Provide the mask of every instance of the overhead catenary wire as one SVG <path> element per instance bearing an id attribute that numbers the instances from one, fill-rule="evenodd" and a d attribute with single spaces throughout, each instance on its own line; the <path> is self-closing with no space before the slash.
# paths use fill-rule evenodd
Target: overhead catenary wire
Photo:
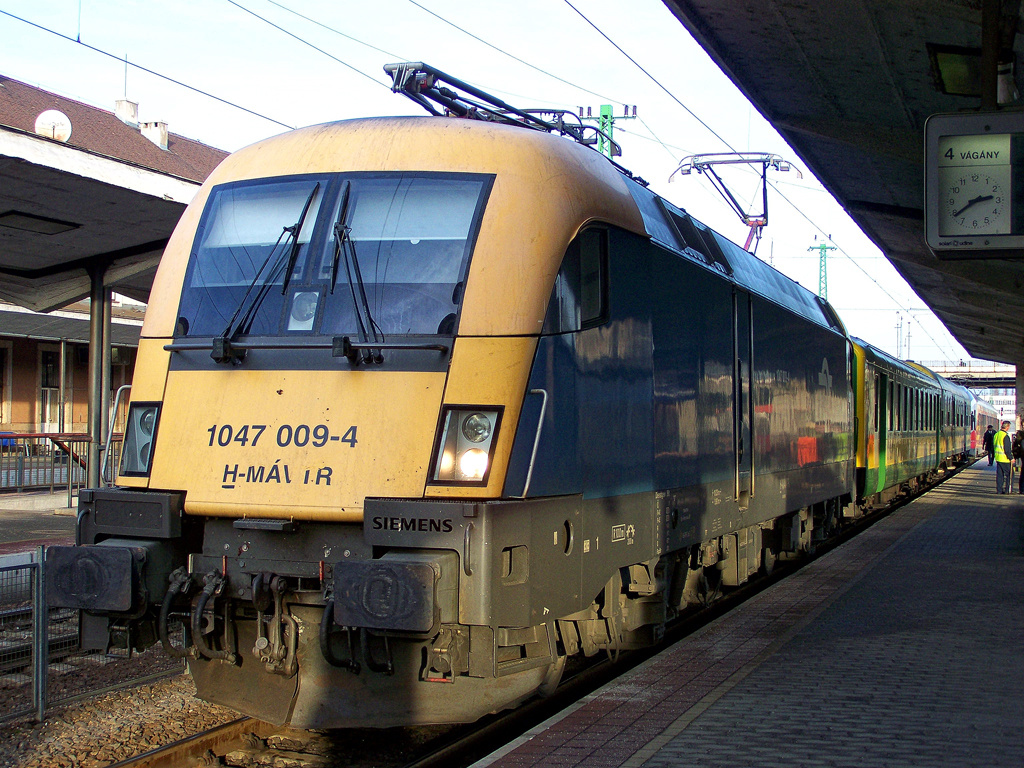
<path id="1" fill-rule="evenodd" d="M 606 102 L 621 104 L 627 100 L 610 97 L 568 80 L 535 65 L 511 53 L 475 34 L 428 8 L 416 0 L 407 0 L 409 2 L 435 18 L 497 52 L 539 73 L 563 83 L 578 90 L 596 97 Z M 667 146 L 641 117 L 640 122 L 647 128 L 654 140 L 667 149 Z"/>
<path id="2" fill-rule="evenodd" d="M 839 252 L 845 256 L 872 282 L 895 304 L 902 310 L 910 313 L 910 308 L 897 299 L 856 260 L 843 248 L 829 238 L 829 239 L 836 247 Z M 791 206 L 799 214 L 816 228 L 818 228 L 815 223 L 802 209 L 787 198 L 783 192 L 773 185 L 772 185 L 779 196 Z M 943 348 L 931 334 L 922 326 L 924 332 L 937 348 Z"/>
<path id="3" fill-rule="evenodd" d="M 732 151 L 736 151 L 727 140 L 720 135 L 667 88 L 606 34 L 584 14 L 568 0 L 563 1 L 617 50 L 632 63 L 673 100 Z"/>
<path id="4" fill-rule="evenodd" d="M 154 70 L 129 61 L 124 57 L 109 52 L 57 31 L 4 10 L 0 8 L 0 14 L 69 42 L 83 47 L 94 52 L 126 64 L 138 70 L 226 105 L 285 128 L 292 129 L 296 127 L 218 96 Z"/>
<path id="5" fill-rule="evenodd" d="M 401 60 L 408 58 L 399 54 L 392 53 L 339 30 L 289 7 L 275 0 L 266 0 L 268 3 L 324 29 L 370 49 L 386 55 L 397 61 Z"/>
<path id="6" fill-rule="evenodd" d="M 737 152 L 731 144 L 677 97 L 663 84 L 583 13 L 569 0 L 562 0 L 590 26 L 646 76 L 731 151 Z M 910 311 L 873 277 L 843 248 L 836 244 L 837 250 L 845 256 L 881 290 L 900 309 Z M 772 184 L 772 188 L 778 193 L 780 197 L 815 228 L 820 232 L 824 232 L 803 210 L 781 192 L 776 185 Z M 921 328 L 937 348 L 943 348 L 925 328 Z"/>
<path id="7" fill-rule="evenodd" d="M 320 48 L 307 40 L 262 16 L 248 8 L 233 0 L 227 0 L 228 3 L 251 15 L 294 39 L 318 52 L 376 84 L 383 87 L 390 89 L 390 85 L 382 81 L 377 79 L 354 66 Z"/>
<path id="8" fill-rule="evenodd" d="M 584 92 L 604 100 L 616 103 L 623 103 L 622 99 L 614 99 L 562 78 L 535 65 L 493 44 L 428 8 L 416 0 L 407 0 L 413 5 L 435 18 L 497 52 L 544 75 Z"/>
<path id="9" fill-rule="evenodd" d="M 120 62 L 125 62 L 133 68 L 258 118 L 291 130 L 294 126 L 154 70 L 126 60 L 124 56 L 114 54 L 4 10 L 0 10 L 0 14 Z M 672 99 L 728 147 L 732 148 L 730 144 L 641 65 L 588 18 L 569 0 L 564 0 L 569 7 Z M 414 0 L 409 1 L 425 12 L 525 66 L 573 87 L 612 102 L 617 101 L 544 70 L 489 43 L 481 37 L 447 20 Z M 265 18 L 236 2 L 229 0 L 235 6 L 368 79 L 385 87 L 389 86 Z M 393 56 L 390 52 L 353 37 L 289 8 L 276 0 L 266 0 L 271 4 L 321 27 L 386 55 Z M 855 264 L 897 307 L 904 308 L 902 303 L 864 269 L 850 253 L 840 247 L 840 253 Z M 825 232 L 773 183 L 772 186 L 789 206 L 793 208 L 817 230 Z M 644 126 L 668 154 L 672 155 L 669 145 L 659 139 L 647 123 L 643 122 Z M 932 342 L 940 346 L 927 330 L 922 329 Z M 636 132 L 632 134 L 647 139 Z"/>

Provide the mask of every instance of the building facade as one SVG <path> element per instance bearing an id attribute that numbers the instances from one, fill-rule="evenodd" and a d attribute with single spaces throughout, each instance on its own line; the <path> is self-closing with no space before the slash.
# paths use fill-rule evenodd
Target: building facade
<path id="1" fill-rule="evenodd" d="M 0 432 L 86 434 L 89 430 L 89 356 L 90 328 L 89 303 L 79 299 L 90 292 L 92 270 L 103 268 L 108 287 L 145 302 L 162 248 L 181 212 L 201 183 L 228 153 L 170 132 L 163 121 L 139 121 L 138 104 L 119 98 L 114 111 L 100 109 L 0 75 Z M 131 382 L 145 305 L 127 301 L 115 301 L 111 311 L 110 391 L 105 394 L 113 405 L 119 388 Z M 115 412 L 115 430 L 123 418 L 124 404 Z"/>
<path id="2" fill-rule="evenodd" d="M 0 303 L 0 432 L 29 433 L 68 433 L 85 434 L 88 430 L 88 403 L 89 309 L 87 304 L 77 304 L 58 312 L 42 314 L 27 311 L 9 304 Z M 115 404 L 118 389 L 131 383 L 144 310 L 143 306 L 115 302 L 112 320 L 112 337 L 109 395 L 111 406 Z M 125 408 L 122 402 L 115 417 L 115 430 L 119 431 Z"/>

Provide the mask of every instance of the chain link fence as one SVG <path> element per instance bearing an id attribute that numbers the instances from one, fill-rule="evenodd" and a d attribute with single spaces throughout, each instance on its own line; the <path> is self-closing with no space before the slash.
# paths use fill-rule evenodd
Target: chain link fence
<path id="1" fill-rule="evenodd" d="M 184 668 L 183 660 L 170 658 L 157 646 L 142 653 L 132 653 L 119 649 L 106 652 L 82 652 L 79 643 L 79 612 L 73 609 L 49 608 L 45 600 L 45 554 L 42 546 L 31 556 L 25 556 L 21 562 L 0 566 L 0 722 L 31 716 L 41 721 L 49 708 L 110 690 L 132 686 L 182 672 Z"/>

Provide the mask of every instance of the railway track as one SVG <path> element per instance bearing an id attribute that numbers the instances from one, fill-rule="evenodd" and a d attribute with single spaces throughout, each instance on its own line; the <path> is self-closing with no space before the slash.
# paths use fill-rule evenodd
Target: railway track
<path id="1" fill-rule="evenodd" d="M 626 672 L 806 565 L 960 471 L 970 463 L 945 473 L 917 493 L 896 498 L 886 506 L 848 522 L 837 536 L 819 544 L 812 557 L 778 562 L 772 572 L 727 593 L 708 606 L 680 617 L 667 627 L 664 641 L 651 649 L 624 653 L 613 664 L 607 657 L 571 658 L 562 683 L 551 697 L 531 701 L 517 709 L 484 718 L 474 724 L 385 729 L 376 731 L 349 729 L 320 732 L 291 730 L 243 717 L 229 723 L 115 764 L 110 768 L 278 768 L 332 768 L 340 764 L 352 768 L 446 768 L 469 765 L 511 741 Z"/>
<path id="2" fill-rule="evenodd" d="M 0 613 L 0 674 L 9 674 L 22 671 L 31 666 L 33 654 L 33 608 L 29 606 L 4 609 Z M 79 644 L 77 625 L 77 612 L 72 609 L 62 609 L 51 612 L 49 619 L 51 628 L 48 638 L 49 663 L 58 662 L 78 652 Z"/>

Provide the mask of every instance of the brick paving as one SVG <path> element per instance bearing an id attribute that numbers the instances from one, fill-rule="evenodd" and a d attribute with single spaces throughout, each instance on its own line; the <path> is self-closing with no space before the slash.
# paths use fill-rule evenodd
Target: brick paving
<path id="1" fill-rule="evenodd" d="M 76 515 L 73 509 L 55 515 L 53 507 L 46 509 L 24 509 L 0 508 L 0 555 L 33 551 L 40 545 L 73 545 L 75 540 Z M 14 500 L 11 496 L 8 501 Z"/>
<path id="2" fill-rule="evenodd" d="M 1024 573 L 1024 496 L 995 496 L 993 471 L 980 463 L 901 509 L 852 540 L 584 700 L 576 708 L 540 726 L 511 747 L 476 764 L 501 768 L 586 765 L 590 768 L 666 768 L 670 766 L 857 766 L 1024 766 Z"/>

